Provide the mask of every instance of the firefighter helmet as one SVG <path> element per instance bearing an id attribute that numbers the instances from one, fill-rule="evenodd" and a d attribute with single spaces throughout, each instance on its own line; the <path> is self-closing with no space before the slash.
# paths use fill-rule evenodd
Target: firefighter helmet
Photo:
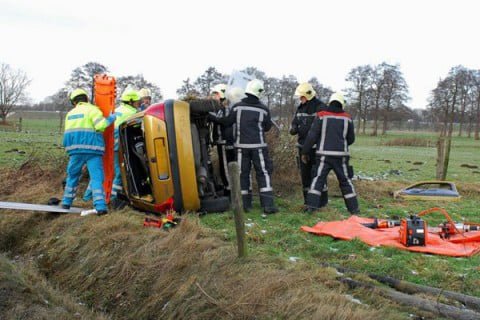
<path id="1" fill-rule="evenodd" d="M 298 85 L 295 91 L 295 96 L 304 97 L 309 101 L 310 100 L 314 97 L 315 97 L 316 93 L 311 84 L 306 82 L 299 85 Z"/>
<path id="2" fill-rule="evenodd" d="M 248 82 L 246 87 L 245 92 L 246 93 L 256 96 L 258 98 L 260 98 L 261 95 L 264 91 L 264 85 L 263 81 L 256 79 L 254 79 Z"/>
<path id="3" fill-rule="evenodd" d="M 342 108 L 346 107 L 345 106 L 345 100 L 342 93 L 338 92 L 336 92 L 332 94 L 329 101 L 329 104 L 334 101 L 336 101 L 340 103 Z"/>

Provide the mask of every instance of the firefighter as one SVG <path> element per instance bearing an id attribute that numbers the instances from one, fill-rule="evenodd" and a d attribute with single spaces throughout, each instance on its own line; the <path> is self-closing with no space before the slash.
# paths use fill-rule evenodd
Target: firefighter
<path id="1" fill-rule="evenodd" d="M 351 214 L 355 214 L 359 213 L 359 207 L 356 193 L 352 182 L 349 177 L 348 169 L 349 155 L 349 146 L 354 142 L 355 138 L 353 122 L 350 115 L 343 110 L 345 103 L 342 93 L 335 93 L 331 96 L 327 109 L 318 113 L 308 133 L 303 146 L 301 160 L 306 164 L 309 160 L 310 149 L 316 142 L 316 155 L 317 159 L 316 170 L 316 175 L 313 180 L 307 195 L 305 212 L 313 212 L 320 208 L 322 192 L 324 186 L 329 172 L 333 169 L 339 182 L 340 187 L 347 209 Z"/>
<path id="2" fill-rule="evenodd" d="M 326 110 L 327 106 L 315 96 L 317 94 L 311 84 L 307 83 L 302 83 L 296 88 L 295 95 L 299 97 L 300 101 L 291 124 L 290 135 L 298 135 L 296 147 L 298 148 L 298 156 L 297 160 L 301 176 L 303 191 L 304 201 L 306 201 L 308 191 L 310 187 L 312 180 L 315 175 L 314 169 L 315 167 L 315 146 L 312 146 L 309 152 L 309 159 L 306 163 L 300 161 L 302 148 L 308 132 L 317 113 L 318 112 Z M 320 204 L 320 208 L 328 204 L 328 189 L 326 183 L 323 189 Z"/>
<path id="3" fill-rule="evenodd" d="M 98 215 L 107 214 L 107 207 L 103 187 L 104 177 L 102 157 L 104 153 L 105 147 L 103 132 L 107 127 L 115 121 L 116 117 L 114 114 L 104 118 L 100 109 L 95 105 L 88 103 L 88 94 L 82 89 L 76 89 L 71 93 L 69 98 L 74 108 L 66 114 L 65 129 L 63 144 L 70 158 L 67 167 L 67 176 L 64 194 L 62 202 L 62 208 L 69 209 L 75 197 L 79 180 L 83 166 L 86 165 L 89 173 L 94 207 Z"/>
<path id="4" fill-rule="evenodd" d="M 139 110 L 142 111 L 149 107 L 151 105 L 152 97 L 151 90 L 147 88 L 143 88 L 139 90 L 140 100 L 141 98 L 141 104 Z"/>
<path id="5" fill-rule="evenodd" d="M 111 199 L 116 201 L 118 193 L 122 191 L 122 186 L 121 173 L 119 161 L 119 126 L 129 117 L 137 113 L 141 103 L 139 93 L 135 90 L 128 88 L 122 93 L 121 99 L 121 105 L 115 109 L 115 113 L 117 117 L 115 123 L 114 136 L 115 140 L 114 145 L 114 169 L 115 173 L 112 188 Z"/>
<path id="6" fill-rule="evenodd" d="M 250 177 L 252 162 L 255 169 L 260 196 L 260 202 L 265 214 L 271 214 L 279 212 L 274 203 L 271 176 L 273 166 L 268 154 L 267 144 L 265 140 L 265 132 L 269 131 L 273 124 L 270 116 L 270 112 L 267 108 L 259 99 L 264 90 L 263 82 L 257 79 L 248 82 L 245 92 L 246 97 L 232 107 L 230 114 L 224 118 L 215 120 L 226 126 L 234 125 L 234 146 L 237 150 L 237 158 L 240 168 L 240 180 L 242 197 L 244 210 L 248 212 L 252 207 L 252 191 Z"/>
<path id="7" fill-rule="evenodd" d="M 225 186 L 225 195 L 230 196 L 230 182 L 228 170 L 228 163 L 232 162 L 236 160 L 235 154 L 233 134 L 233 126 L 226 126 L 219 123 L 214 123 L 213 130 L 213 142 L 217 147 L 219 162 L 220 175 L 224 186 Z M 227 106 L 229 102 L 226 98 L 227 85 L 223 84 L 217 84 L 211 89 L 212 98 L 220 102 L 222 107 L 214 116 L 218 118 L 228 117 L 230 109 Z"/>

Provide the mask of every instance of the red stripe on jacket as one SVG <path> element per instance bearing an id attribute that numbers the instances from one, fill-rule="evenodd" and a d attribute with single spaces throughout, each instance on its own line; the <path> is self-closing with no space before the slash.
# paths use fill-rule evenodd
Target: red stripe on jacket
<path id="1" fill-rule="evenodd" d="M 332 112 L 326 111 L 321 111 L 316 113 L 318 117 L 327 116 L 336 116 L 345 117 L 351 119 L 351 115 L 350 114 L 345 112 L 339 113 Z"/>

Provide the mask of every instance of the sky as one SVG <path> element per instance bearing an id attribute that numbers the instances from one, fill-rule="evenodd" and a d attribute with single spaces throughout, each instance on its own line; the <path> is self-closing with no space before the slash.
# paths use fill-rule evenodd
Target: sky
<path id="1" fill-rule="evenodd" d="M 480 2 L 464 0 L 449 1 L 439 0 L 342 0 L 328 1 L 318 0 L 272 1 L 250 0 L 231 1 L 225 0 L 124 1 L 96 0 L 69 1 L 45 0 L 0 0 L 0 62 L 25 71 L 33 81 L 27 90 L 33 102 L 39 102 L 62 87 L 73 69 L 91 61 L 105 65 L 113 76 L 144 74 L 145 79 L 159 85 L 165 98 L 176 98 L 176 91 L 187 77 L 195 79 L 210 66 L 225 74 L 253 65 L 270 76 L 295 75 L 301 83 L 315 76 L 323 84 L 335 91 L 343 91 L 348 85 L 344 78 L 353 67 L 384 62 L 399 65 L 407 82 L 411 99 L 406 105 L 415 108 L 425 108 L 430 94 L 440 78 L 445 77 L 451 67 L 461 64 L 468 68 L 480 69 L 480 53 L 478 17 Z"/>

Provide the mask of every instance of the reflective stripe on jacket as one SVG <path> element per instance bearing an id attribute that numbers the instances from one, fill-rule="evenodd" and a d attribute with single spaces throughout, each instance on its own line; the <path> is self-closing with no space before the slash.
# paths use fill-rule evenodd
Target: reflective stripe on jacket
<path id="1" fill-rule="evenodd" d="M 69 155 L 79 153 L 91 153 L 103 155 L 105 147 L 104 140 L 102 132 L 112 123 L 108 118 L 104 118 L 100 109 L 96 106 L 89 103 L 81 102 L 76 105 L 76 107 L 67 113 L 65 121 L 65 131 L 63 141 L 64 146 Z"/>
<path id="2" fill-rule="evenodd" d="M 326 111 L 318 112 L 306 138 L 302 150 L 302 154 L 307 154 L 312 146 L 316 143 L 317 147 L 316 154 L 320 156 L 349 156 L 349 150 L 348 146 L 352 144 L 355 139 L 354 128 L 351 116 L 340 108 L 329 106 Z"/>

